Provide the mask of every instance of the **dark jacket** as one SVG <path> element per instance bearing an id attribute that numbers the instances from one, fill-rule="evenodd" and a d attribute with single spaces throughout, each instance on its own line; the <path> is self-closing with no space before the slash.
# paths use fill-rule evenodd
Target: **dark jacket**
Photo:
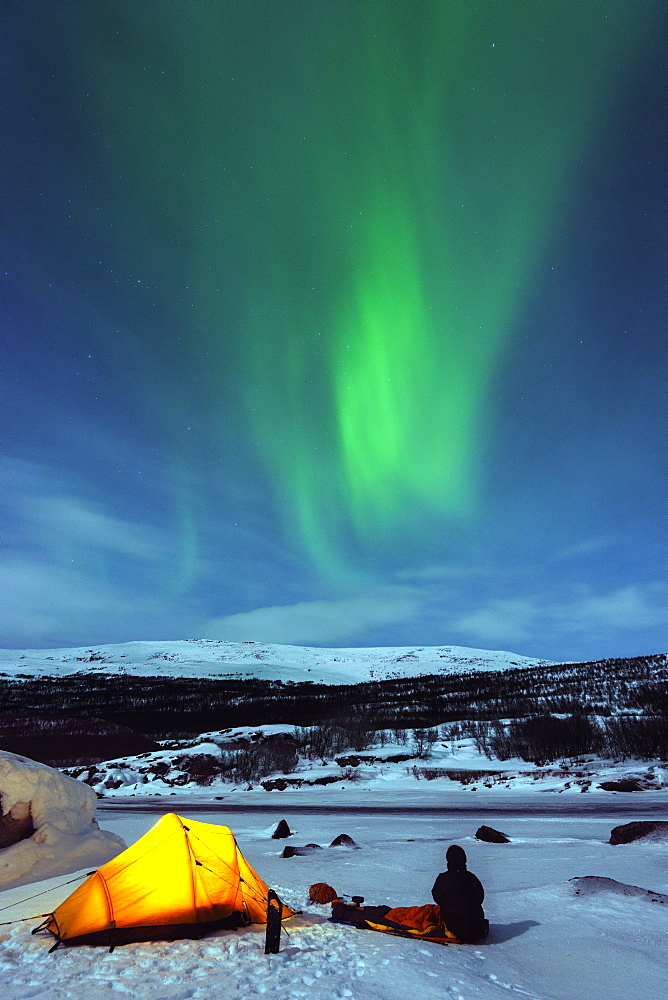
<path id="1" fill-rule="evenodd" d="M 483 912 L 484 889 L 477 877 L 466 869 L 466 865 L 456 867 L 449 862 L 447 871 L 439 874 L 432 889 L 433 898 L 440 908 L 441 917 L 447 928 L 463 942 L 472 943 L 486 937 L 488 925 Z"/>

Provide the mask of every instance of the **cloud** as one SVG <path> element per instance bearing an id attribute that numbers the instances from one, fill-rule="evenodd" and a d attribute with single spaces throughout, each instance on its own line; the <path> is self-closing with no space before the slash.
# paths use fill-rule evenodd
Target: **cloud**
<path id="1" fill-rule="evenodd" d="M 599 552 L 620 542 L 620 538 L 616 536 L 602 536 L 597 538 L 592 539 L 560 549 L 550 557 L 550 561 L 555 562 L 566 561 Z"/>
<path id="2" fill-rule="evenodd" d="M 301 645 L 345 644 L 352 643 L 366 632 L 380 627 L 404 624 L 416 618 L 420 609 L 420 603 L 414 594 L 406 588 L 390 587 L 380 589 L 370 594 L 335 600 L 323 600 L 297 603 L 285 606 L 262 607 L 251 611 L 209 620 L 200 631 L 200 637 L 236 641 L 250 640 Z"/>
<path id="3" fill-rule="evenodd" d="M 449 623 L 452 629 L 475 638 L 476 645 L 484 646 L 488 644 L 494 645 L 521 642 L 530 638 L 535 624 L 542 612 L 532 599 L 517 599 L 493 599 L 482 607 L 472 611 Z"/>
<path id="4" fill-rule="evenodd" d="M 633 584 L 603 593 L 596 593 L 590 588 L 573 588 L 569 594 L 559 598 L 521 597 L 514 599 L 490 599 L 483 605 L 447 623 L 451 629 L 473 638 L 477 644 L 510 644 L 533 640 L 542 634 L 551 638 L 597 640 L 612 646 L 620 636 L 635 633 L 640 637 L 646 631 L 665 624 L 668 589 L 662 582 L 644 584 Z"/>
<path id="5" fill-rule="evenodd" d="M 493 579 L 502 575 L 501 570 L 486 566 L 455 564 L 429 565 L 401 570 L 395 573 L 395 579 L 431 583 L 438 583 L 442 581 L 454 581 L 474 579 Z"/>
<path id="6" fill-rule="evenodd" d="M 33 528 L 44 538 L 57 538 L 68 545 L 102 551 L 111 554 L 152 561 L 164 557 L 166 546 L 159 533 L 154 527 L 119 518 L 105 513 L 99 506 L 76 499 L 59 496 L 48 497 L 42 496 L 27 501 L 24 515 L 32 521 Z"/>
<path id="7" fill-rule="evenodd" d="M 106 510 L 106 498 L 96 501 L 76 495 L 78 483 L 57 470 L 45 465 L 1 455 L 0 459 L 8 487 L 2 499 L 6 512 L 7 533 L 13 532 L 21 547 L 34 553 L 61 553 L 68 551 L 78 557 L 85 553 L 121 556 L 143 561 L 153 561 L 163 558 L 169 551 L 167 540 L 163 533 L 153 525 L 113 515 Z"/>
<path id="8" fill-rule="evenodd" d="M 665 624 L 668 590 L 663 583 L 654 583 L 646 585 L 634 584 L 604 594 L 582 593 L 569 604 L 565 603 L 552 609 L 553 616 L 567 630 L 575 632 L 586 632 L 594 629 L 603 630 L 619 630 L 640 629 Z"/>
<path id="9" fill-rule="evenodd" d="M 182 638 L 191 632 L 195 615 L 188 605 L 132 583 L 124 577 L 116 581 L 107 580 L 78 566 L 58 565 L 41 557 L 17 552 L 6 553 L 0 568 L 0 592 L 3 596 L 0 608 L 0 634 L 4 645 L 15 648 L 51 648 L 105 642 L 119 642 L 140 639 L 157 639 Z"/>

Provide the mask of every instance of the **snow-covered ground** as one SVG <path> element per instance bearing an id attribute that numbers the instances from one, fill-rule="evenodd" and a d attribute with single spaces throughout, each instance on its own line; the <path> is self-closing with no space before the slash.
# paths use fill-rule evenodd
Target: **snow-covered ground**
<path id="1" fill-rule="evenodd" d="M 247 859 L 302 915 L 286 923 L 279 955 L 265 956 L 263 927 L 217 933 L 198 941 L 138 943 L 117 948 L 111 955 L 102 947 L 71 947 L 48 954 L 51 938 L 29 933 L 36 920 L 0 926 L 0 972 L 5 1000 L 32 998 L 100 1000 L 126 994 L 146 1000 L 242 1000 L 268 995 L 286 998 L 376 1000 L 493 1000 L 509 996 L 547 1000 L 659 1000 L 667 987 L 666 946 L 668 942 L 668 854 L 665 844 L 644 841 L 613 847 L 607 843 L 612 827 L 631 818 L 603 799 L 546 794 L 538 799 L 510 792 L 498 814 L 477 811 L 484 802 L 460 791 L 456 797 L 464 811 L 419 811 L 444 804 L 442 796 L 423 783 L 399 797 L 408 811 L 356 811 L 364 797 L 327 788 L 309 794 L 310 805 L 321 802 L 320 810 L 307 812 L 308 802 L 294 792 L 264 794 L 265 811 L 246 810 L 237 799 L 198 811 L 197 804 L 177 803 L 186 816 L 231 826 Z M 444 866 L 444 851 L 453 841 L 462 845 L 486 889 L 485 909 L 492 926 L 489 938 L 479 945 L 445 947 L 328 923 L 329 906 L 305 905 L 308 885 L 325 880 L 343 894 L 363 894 L 369 903 L 406 904 L 428 902 L 434 878 Z M 145 833 L 158 816 L 141 807 L 140 802 L 101 802 L 101 822 L 130 843 Z M 10 903 L 49 888 L 47 883 L 0 894 L 0 920 L 10 920 L 51 910 L 73 889 L 72 884 L 14 906 Z M 285 843 L 329 843 L 341 832 L 352 836 L 361 850 L 326 848 L 305 857 L 280 858 Z M 640 818 L 668 819 L 668 811 L 653 792 L 624 796 L 622 803 Z M 486 844 L 473 839 L 481 821 L 509 834 L 510 844 Z M 282 817 L 294 832 L 290 840 L 276 841 L 269 836 Z M 537 802 L 554 810 L 551 816 L 536 815 Z M 484 795 L 488 808 L 500 795 L 490 791 Z M 156 811 L 176 803 L 152 800 Z"/>
<path id="2" fill-rule="evenodd" d="M 120 673 L 151 677 L 209 678 L 248 676 L 269 680 L 342 684 L 402 677 L 537 666 L 551 661 L 530 658 L 509 652 L 483 650 L 457 646 L 357 648 L 313 648 L 274 644 L 193 639 L 158 642 L 143 641 L 54 650 L 0 649 L 0 672 L 12 676 L 60 676 L 77 673 Z"/>

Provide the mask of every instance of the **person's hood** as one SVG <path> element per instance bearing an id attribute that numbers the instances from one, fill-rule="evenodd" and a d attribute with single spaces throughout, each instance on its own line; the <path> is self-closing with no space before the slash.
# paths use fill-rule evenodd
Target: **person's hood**
<path id="1" fill-rule="evenodd" d="M 446 858 L 448 870 L 461 871 L 465 871 L 467 860 L 465 852 L 459 845 L 451 845 L 446 852 Z"/>

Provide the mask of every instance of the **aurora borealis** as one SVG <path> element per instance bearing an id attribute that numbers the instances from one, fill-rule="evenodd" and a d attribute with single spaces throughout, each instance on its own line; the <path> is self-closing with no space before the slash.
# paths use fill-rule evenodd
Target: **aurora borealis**
<path id="1" fill-rule="evenodd" d="M 32 647 L 191 636 L 327 645 L 461 644 L 566 659 L 653 652 L 665 646 L 665 425 L 667 169 L 665 49 L 668 15 L 661 3 L 505 0 L 155 0 L 24 2 L 3 8 L 3 328 L 5 383 L 2 591 L 7 595 L 0 644 Z"/>

